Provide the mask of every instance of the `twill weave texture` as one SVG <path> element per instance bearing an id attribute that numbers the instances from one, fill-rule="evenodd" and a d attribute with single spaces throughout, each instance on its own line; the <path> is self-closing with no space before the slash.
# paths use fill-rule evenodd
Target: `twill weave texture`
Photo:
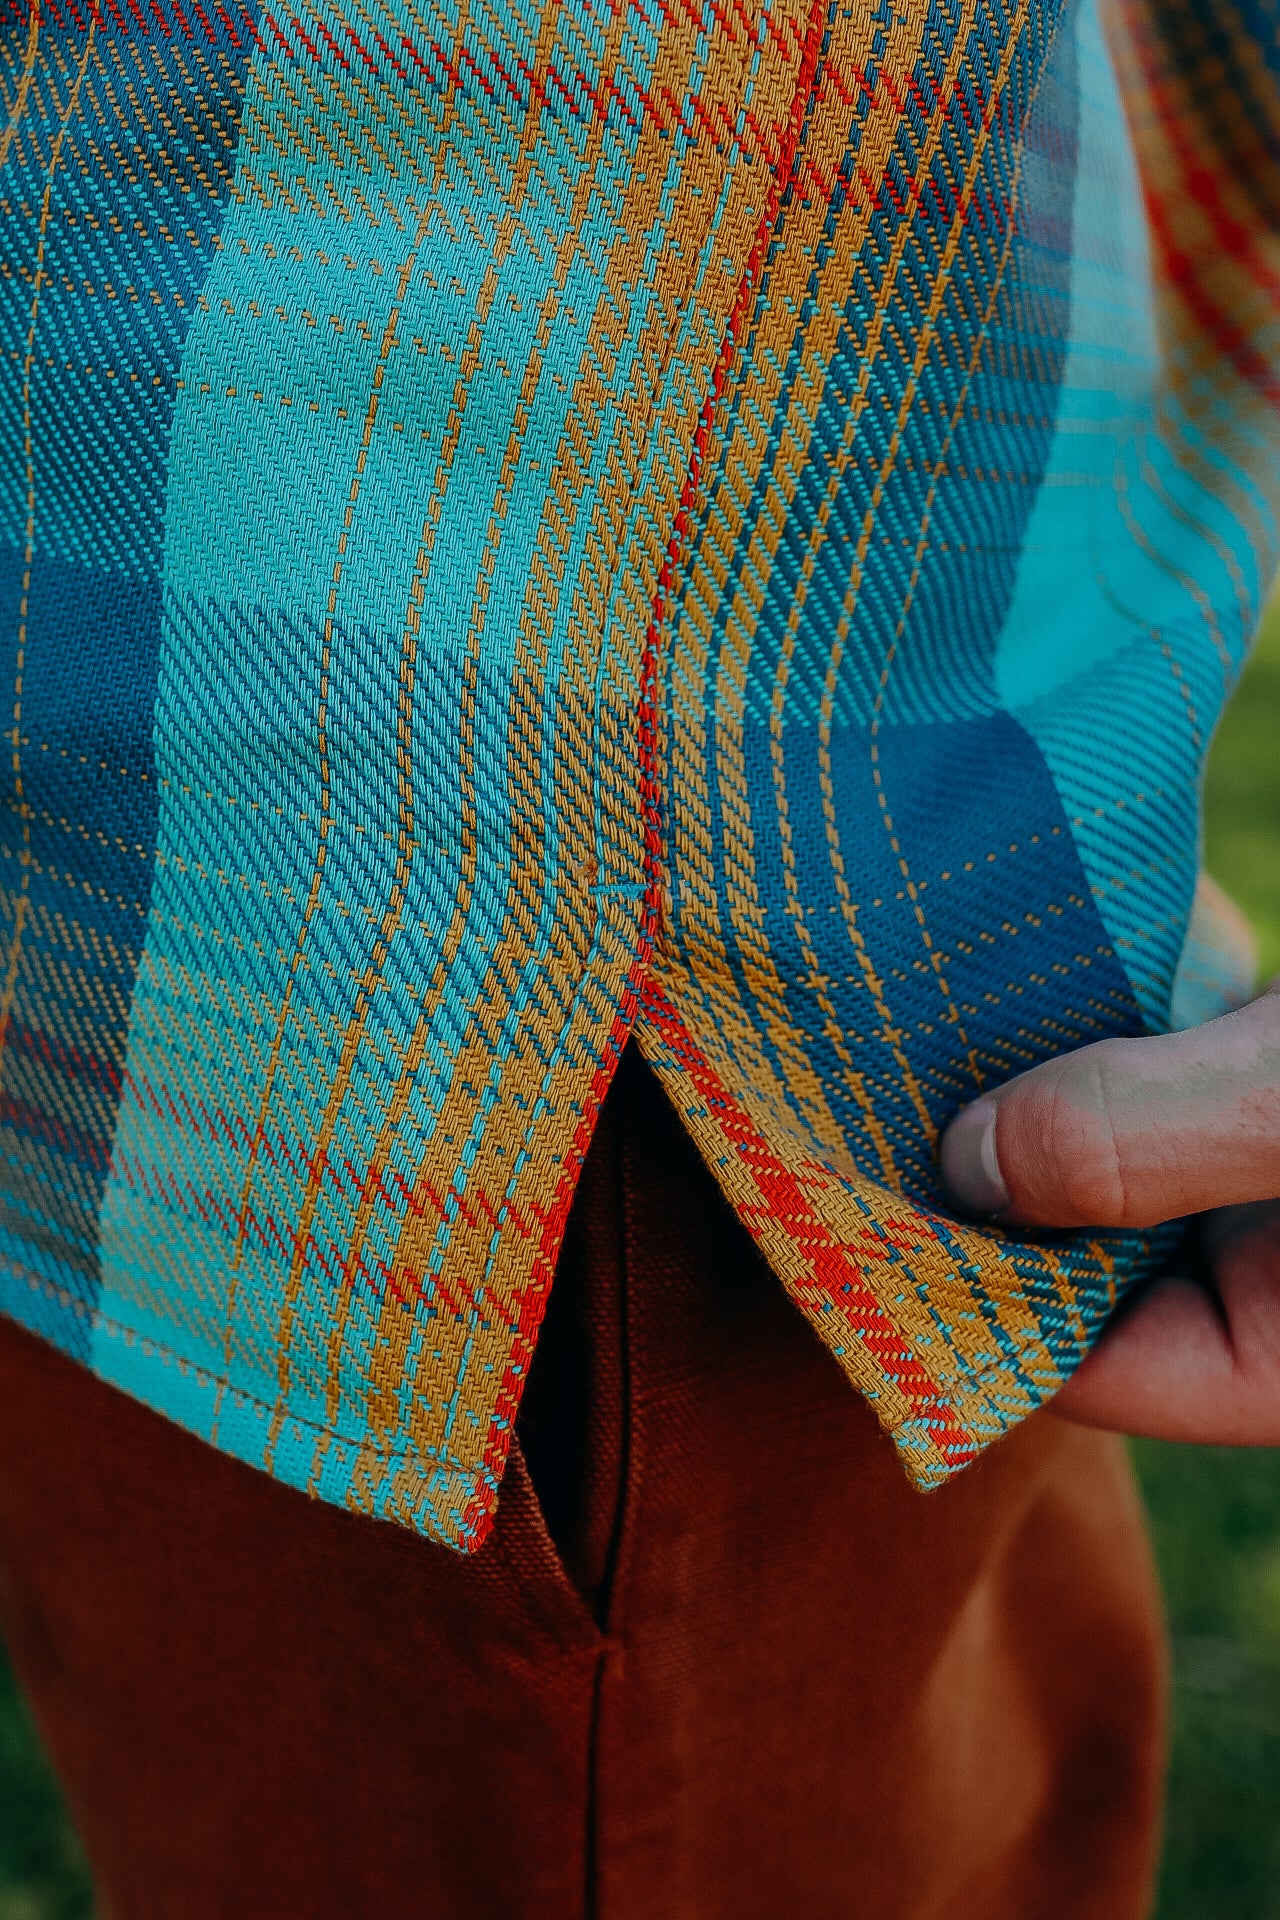
<path id="1" fill-rule="evenodd" d="M 954 1471 L 1051 1393 L 1168 1244 L 1162 1233 L 1018 1236 L 957 1221 L 937 1192 L 937 1134 L 975 1092 L 1071 1045 L 1165 1026 L 1197 874 L 1199 770 L 1275 570 L 1280 336 L 1280 54 L 1264 7 L 1186 0 L 1098 16 L 1091 0 L 779 0 L 298 0 L 0 0 L 0 1097 L 0 1309 L 208 1440 L 291 1483 L 468 1549 L 485 1535 L 582 1156 L 623 1046 L 634 1035 L 739 1217 L 926 1485 Z"/>

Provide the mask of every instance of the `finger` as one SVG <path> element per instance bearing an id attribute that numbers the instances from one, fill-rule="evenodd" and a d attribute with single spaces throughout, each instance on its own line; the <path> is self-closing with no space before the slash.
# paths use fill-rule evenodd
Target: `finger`
<path id="1" fill-rule="evenodd" d="M 1280 1197 L 1280 996 L 1273 992 L 1245 1007 L 1190 1031 L 1136 1040 L 1108 1040 L 1048 1062 L 976 1101 L 953 1122 L 942 1143 L 941 1166 L 945 1184 L 961 1207 L 1005 1222 L 1053 1226 L 1142 1226 L 1225 1205 Z"/>
<path id="2" fill-rule="evenodd" d="M 1242 1233 L 1217 1257 L 1215 1292 L 1184 1277 L 1160 1279 L 1113 1322 L 1101 1342 L 1051 1402 L 1055 1411 L 1080 1423 L 1160 1439 L 1218 1445 L 1280 1445 L 1280 1217 L 1272 1216 L 1269 1232 Z"/>

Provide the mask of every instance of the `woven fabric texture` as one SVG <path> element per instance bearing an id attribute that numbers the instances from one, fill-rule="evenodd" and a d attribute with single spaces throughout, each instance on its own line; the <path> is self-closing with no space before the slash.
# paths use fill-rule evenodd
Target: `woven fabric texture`
<path id="1" fill-rule="evenodd" d="M 0 871 L 0 1307 L 214 1444 L 315 1493 L 469 1548 L 485 1534 L 580 1162 L 623 1044 L 633 1032 L 740 1218 L 926 1484 L 948 1475 L 1052 1392 L 1165 1243 L 1159 1233 L 1014 1237 L 957 1223 L 937 1196 L 936 1135 L 976 1090 L 1069 1045 L 1164 1024 L 1196 875 L 1198 769 L 1276 564 L 1280 103 L 1270 19 L 1226 0 L 1165 0 L 1099 20 L 1092 1 L 610 0 L 298 0 L 5 0 L 0 39 L 0 698 L 9 741 Z"/>
<path id="2" fill-rule="evenodd" d="M 1136 1488 L 1116 1438 L 1037 1418 L 928 1500 L 915 1494 L 871 1418 L 725 1210 L 659 1090 L 627 1051 L 592 1137 L 490 1538 L 471 1556 L 303 1497 L 197 1442 L 10 1324 L 0 1323 L 0 1622 L 92 1859 L 100 1910 L 137 1920 L 763 1920 L 921 1920 L 1149 1920 L 1164 1766 L 1164 1626 Z M 561 1391 L 541 1408 L 613 1433 L 614 1444 L 522 1459 L 549 1364 Z M 613 1488 L 591 1482 L 613 1452 Z"/>

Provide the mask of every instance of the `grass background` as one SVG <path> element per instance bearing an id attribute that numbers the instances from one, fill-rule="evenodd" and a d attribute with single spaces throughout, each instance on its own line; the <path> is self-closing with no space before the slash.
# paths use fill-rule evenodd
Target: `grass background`
<path id="1" fill-rule="evenodd" d="M 1178 1448 L 1144 1441 L 1134 1448 L 1167 1594 L 1174 1654 L 1174 1722 L 1166 1841 L 1157 1920 L 1280 1920 L 1280 1451 Z M 1259 932 L 1265 973 L 1280 971 L 1280 599 L 1267 617 L 1258 648 L 1216 738 L 1208 777 L 1206 851 L 1209 868 L 1250 914 Z M 88 1874 L 60 1794 L 0 1653 L 0 1920 L 87 1920 L 93 1905 Z"/>
<path id="2" fill-rule="evenodd" d="M 1201 1449 L 1145 1442 L 1134 1444 L 1168 1599 L 1174 1658 L 1174 1733 L 1158 1920 L 1280 1920 L 1280 1450 Z M 1260 936 L 1264 978 L 1280 971 L 1280 597 L 1267 615 L 1257 648 L 1213 744 L 1206 790 L 1206 860 L 1212 872 L 1249 913 Z"/>

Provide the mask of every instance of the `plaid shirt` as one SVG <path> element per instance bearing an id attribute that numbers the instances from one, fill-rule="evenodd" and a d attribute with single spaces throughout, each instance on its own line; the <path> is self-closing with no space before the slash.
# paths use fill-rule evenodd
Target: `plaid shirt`
<path id="1" fill-rule="evenodd" d="M 0 701 L 6 732 L 0 909 L 0 1308 L 213 1443 L 295 1484 L 467 1549 L 484 1537 L 581 1158 L 622 1045 L 634 1034 L 731 1203 L 924 1483 L 946 1476 L 1051 1393 L 1169 1242 L 1165 1233 L 1016 1235 L 959 1223 L 937 1192 L 937 1134 L 976 1091 L 1077 1043 L 1164 1026 L 1196 877 L 1199 767 L 1277 562 L 1280 57 L 1262 0 L 1157 0 L 1100 24 L 1092 0 L 561 0 L 270 0 L 0 0 L 0 486 Z"/>

